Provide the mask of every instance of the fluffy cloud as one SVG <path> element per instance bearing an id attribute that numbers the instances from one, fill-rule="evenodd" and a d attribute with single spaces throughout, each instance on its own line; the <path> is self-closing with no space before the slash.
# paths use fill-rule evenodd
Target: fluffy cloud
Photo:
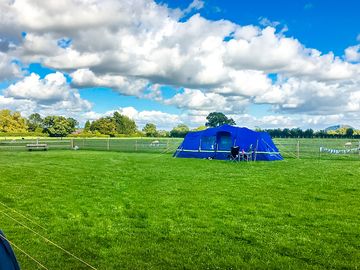
<path id="1" fill-rule="evenodd" d="M 35 112 L 38 112 L 44 115 L 54 114 L 75 115 L 79 113 L 79 112 L 90 111 L 92 107 L 90 102 L 81 98 L 77 90 L 70 88 L 64 75 L 59 72 L 48 74 L 45 78 L 41 79 L 37 74 L 32 74 L 11 85 L 3 91 L 3 95 L 0 95 L 0 107 L 5 108 L 10 108 L 17 111 L 21 111 L 25 115 Z"/>
<path id="2" fill-rule="evenodd" d="M 353 62 L 360 62 L 360 43 L 359 45 L 348 47 L 345 51 L 345 56 L 348 61 Z"/>
<path id="3" fill-rule="evenodd" d="M 9 78 L 8 67 L 14 57 L 28 63 L 36 61 L 61 71 L 69 72 L 72 79 L 72 85 L 78 87 L 110 87 L 122 94 L 148 98 L 181 108 L 192 119 L 203 119 L 204 112 L 218 110 L 236 113 L 243 113 L 249 104 L 270 104 L 277 113 L 305 114 L 318 116 L 355 113 L 359 109 L 360 70 L 358 45 L 347 48 L 343 59 L 331 53 L 323 54 L 318 50 L 306 47 L 294 37 L 287 37 L 285 32 L 276 30 L 277 22 L 273 23 L 265 18 L 260 19 L 263 27 L 238 25 L 227 20 L 211 21 L 197 14 L 187 18 L 183 16 L 204 7 L 204 1 L 194 0 L 186 10 L 172 9 L 151 0 L 124 1 L 108 0 L 65 0 L 60 2 L 33 0 L 13 0 L 0 2 L 0 34 L 13 42 L 13 48 L 5 53 L 0 51 L 0 79 Z M 32 75 L 5 90 L 3 99 L 30 100 L 46 109 L 49 103 L 52 107 L 77 108 L 89 114 L 90 105 L 81 99 L 77 91 L 67 86 L 66 80 L 61 83 L 61 75 L 55 74 L 42 80 Z M 170 98 L 162 98 L 159 88 L 162 84 L 185 89 Z M 281 123 L 290 125 L 287 118 L 279 117 Z M 65 46 L 59 46 L 60 40 L 70 40 Z M 153 90 L 149 95 L 145 93 L 149 88 Z M 23 38 L 21 32 L 27 33 Z"/>
<path id="4" fill-rule="evenodd" d="M 213 111 L 236 112 L 242 112 L 248 103 L 247 99 L 237 96 L 224 96 L 214 93 L 205 93 L 197 89 L 186 89 L 182 93 L 178 93 L 173 97 L 164 101 L 164 104 L 175 105 L 179 108 L 184 108 L 192 110 Z"/>
<path id="5" fill-rule="evenodd" d="M 0 81 L 4 80 L 8 80 L 14 78 L 12 77 L 20 76 L 21 73 L 18 66 L 14 63 L 12 57 L 11 57 L 6 53 L 1 52 L 1 49 L 0 52 Z"/>
<path id="6" fill-rule="evenodd" d="M 143 79 L 139 79 L 121 76 L 122 75 L 104 75 L 96 76 L 91 70 L 87 69 L 79 69 L 71 74 L 73 84 L 80 87 L 91 87 L 96 86 L 109 87 L 117 91 L 122 94 L 127 95 L 132 95 L 139 96 L 143 91 L 147 85 L 149 81 Z"/>

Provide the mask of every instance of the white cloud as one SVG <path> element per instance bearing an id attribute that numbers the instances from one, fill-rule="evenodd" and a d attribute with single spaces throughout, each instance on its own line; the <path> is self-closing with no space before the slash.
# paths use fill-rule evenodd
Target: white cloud
<path id="1" fill-rule="evenodd" d="M 68 85 L 65 78 L 61 72 L 55 72 L 47 75 L 44 79 L 40 79 L 40 76 L 34 73 L 26 77 L 22 80 L 16 83 L 9 86 L 4 92 L 5 96 L 12 97 L 19 99 L 28 99 L 38 101 L 48 101 L 52 102 L 61 100 L 65 98 L 68 94 Z"/>
<path id="2" fill-rule="evenodd" d="M 140 129 L 146 125 L 146 123 L 155 123 L 158 129 L 164 129 L 169 130 L 175 126 L 183 121 L 183 119 L 186 115 L 173 114 L 155 110 L 144 110 L 140 111 L 131 106 L 129 107 L 122 107 L 115 110 L 108 111 L 102 114 L 92 112 L 84 114 L 81 116 L 87 120 L 91 120 L 96 119 L 100 117 L 112 115 L 116 111 L 122 114 L 127 116 L 135 121 L 137 125 Z M 190 123 L 187 120 L 186 123 Z"/>
<path id="3" fill-rule="evenodd" d="M 31 100 L 23 99 L 17 99 L 10 97 L 5 97 L 1 95 L 0 96 L 0 109 L 9 109 L 14 111 L 18 111 L 24 113 L 25 115 L 35 110 L 37 106 L 36 102 Z"/>
<path id="4" fill-rule="evenodd" d="M 71 74 L 73 84 L 80 87 L 85 87 L 90 86 L 88 87 L 98 86 L 109 87 L 117 91 L 122 94 L 126 95 L 130 95 L 139 96 L 143 91 L 147 85 L 149 81 L 143 79 L 139 79 L 121 76 L 122 75 L 102 75 L 96 76 L 91 70 L 87 69 L 79 69 Z"/>
<path id="5" fill-rule="evenodd" d="M 250 103 L 271 104 L 278 113 L 322 115 L 356 112 L 358 105 L 358 95 L 360 88 L 359 45 L 347 48 L 343 59 L 331 53 L 323 54 L 315 49 L 307 48 L 296 38 L 286 36 L 283 30 L 277 31 L 278 22 L 272 22 L 265 18 L 260 19 L 264 28 L 252 25 L 241 26 L 226 20 L 211 21 L 196 14 L 187 19 L 183 17 L 185 13 L 200 9 L 204 6 L 204 1 L 194 0 L 186 10 L 172 9 L 150 0 L 121 1 L 111 0 L 65 0 L 60 2 L 33 0 L 13 0 L 0 2 L 0 33 L 13 41 L 13 49 L 0 53 L 0 79 L 8 78 L 15 72 L 8 68 L 12 60 L 17 58 L 26 63 L 38 61 L 46 66 L 71 73 L 72 84 L 77 87 L 108 86 L 122 94 L 153 99 L 182 109 L 188 116 L 202 118 L 204 111 L 217 110 L 243 112 Z M 45 110 L 52 110 L 46 105 L 51 102 L 53 110 L 60 107 L 82 109 L 88 114 L 90 105 L 83 101 L 76 90 L 66 86 L 66 81 L 59 83 L 60 77 L 40 80 L 32 75 L 5 90 L 3 99 L 30 100 L 34 101 Z M 185 89 L 183 93 L 178 93 L 172 98 L 164 99 L 159 88 L 163 84 Z M 58 41 L 64 37 L 72 41 L 67 48 L 58 47 Z M 144 94 L 144 89 L 152 84 L 150 94 Z M 24 31 L 28 34 L 21 39 L 20 32 Z"/>
<path id="6" fill-rule="evenodd" d="M 345 51 L 345 57 L 347 61 L 354 62 L 360 62 L 360 44 L 358 45 L 352 46 L 347 48 Z"/>
<path id="7" fill-rule="evenodd" d="M 2 108 L 10 108 L 14 110 L 22 112 L 24 115 L 28 115 L 34 112 L 38 112 L 44 115 L 56 114 L 69 115 L 75 115 L 82 112 L 91 110 L 92 104 L 88 101 L 81 98 L 77 90 L 70 88 L 64 75 L 59 72 L 49 74 L 43 79 L 34 73 L 13 84 L 12 84 L 3 91 L 3 95 L 0 95 Z"/>
<path id="8" fill-rule="evenodd" d="M 259 24 L 266 27 L 269 26 L 274 27 L 272 28 L 276 28 L 279 24 L 280 26 L 280 22 L 278 21 L 272 21 L 265 17 L 260 17 L 259 20 Z"/>
<path id="9" fill-rule="evenodd" d="M 18 66 L 12 61 L 13 59 L 6 53 L 4 53 L 0 51 L 0 81 L 5 80 L 9 80 L 13 78 L 13 77 L 20 76 L 21 73 Z"/>
<path id="10" fill-rule="evenodd" d="M 185 15 L 186 14 L 192 12 L 194 10 L 196 11 L 201 9 L 203 8 L 205 4 L 204 1 L 200 0 L 193 0 L 185 10 L 183 11 Z"/>

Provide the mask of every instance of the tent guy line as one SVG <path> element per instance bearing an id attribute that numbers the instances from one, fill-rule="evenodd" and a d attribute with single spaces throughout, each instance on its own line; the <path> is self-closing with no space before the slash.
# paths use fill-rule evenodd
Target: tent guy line
<path id="1" fill-rule="evenodd" d="M 19 221 L 14 218 L 3 211 L 0 211 L 0 213 L 6 216 L 22 226 L 35 234 L 40 237 L 47 242 L 53 245 L 61 250 L 72 257 L 79 261 L 87 266 L 92 269 L 96 270 L 98 269 L 83 260 L 77 256 L 60 246 L 46 237 L 37 232 Z"/>

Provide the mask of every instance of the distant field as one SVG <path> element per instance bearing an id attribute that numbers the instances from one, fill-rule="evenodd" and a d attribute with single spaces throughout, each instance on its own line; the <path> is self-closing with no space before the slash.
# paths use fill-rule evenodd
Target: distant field
<path id="1" fill-rule="evenodd" d="M 15 221 L 20 222 L 75 254 L 98 269 L 240 269 L 245 268 L 268 269 L 357 269 L 360 264 L 360 181 L 360 162 L 356 160 L 285 159 L 285 161 L 236 163 L 212 160 L 174 159 L 169 154 L 151 153 L 124 153 L 112 151 L 83 151 L 56 150 L 46 152 L 0 151 L 0 227 L 10 240 L 42 263 L 49 269 L 90 269 L 83 264 L 43 240 Z M 22 269 L 37 269 L 35 263 L 15 249 Z M 5 205 L 19 212 L 10 211 Z M 32 222 L 19 214 L 25 214 Z M 45 228 L 40 228 L 35 222 Z"/>

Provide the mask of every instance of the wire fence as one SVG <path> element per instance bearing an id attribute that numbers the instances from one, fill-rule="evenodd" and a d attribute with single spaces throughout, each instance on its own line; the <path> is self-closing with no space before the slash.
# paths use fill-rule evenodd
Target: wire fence
<path id="1" fill-rule="evenodd" d="M 183 140 L 180 138 L 22 138 L 18 139 L 0 138 L 0 151 L 26 151 L 28 144 L 46 144 L 49 150 L 58 149 L 94 150 L 107 151 L 158 153 L 173 153 Z M 351 159 L 360 160 L 360 141 L 357 139 L 344 139 L 296 138 L 274 138 L 274 142 L 278 148 L 282 156 L 286 159 L 292 158 L 299 159 L 311 158 L 328 159 Z"/>
<path id="2" fill-rule="evenodd" d="M 53 138 L 39 138 L 7 139 L 0 139 L 0 151 L 23 151 L 28 149 L 27 145 L 36 144 L 46 144 L 49 150 L 57 149 L 96 150 L 129 152 L 141 152 L 158 153 L 170 151 L 174 151 L 178 147 L 182 140 L 183 139 L 171 138 Z"/>
<path id="3" fill-rule="evenodd" d="M 286 158 L 293 158 L 302 159 L 306 158 L 331 159 L 349 159 L 360 160 L 360 141 L 357 139 L 342 139 L 314 138 L 275 138 L 274 141 L 283 157 Z"/>

